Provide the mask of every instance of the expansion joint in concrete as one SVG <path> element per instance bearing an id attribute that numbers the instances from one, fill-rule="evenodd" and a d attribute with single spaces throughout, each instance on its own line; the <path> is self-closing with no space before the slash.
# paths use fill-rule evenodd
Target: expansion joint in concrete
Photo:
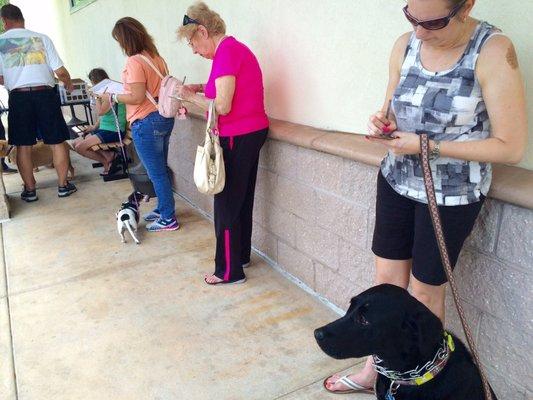
<path id="1" fill-rule="evenodd" d="M 18 387 L 17 383 L 15 362 L 14 351 L 14 345 L 10 304 L 10 297 L 8 275 L 6 259 L 5 252 L 5 248 L 3 230 L 3 225 L 0 224 L 0 246 L 2 246 L 1 252 L 2 256 L 1 260 L 2 268 L 2 272 L 1 272 L 4 276 L 4 288 L 6 295 L 5 302 L 6 300 L 6 306 L 4 310 L 7 314 L 6 318 L 7 324 L 6 329 L 9 331 L 7 336 L 9 342 L 7 347 L 9 348 L 10 354 L 11 373 L 11 377 L 13 384 L 15 399 L 18 400 Z M 8 379 L 10 377 L 5 377 Z"/>

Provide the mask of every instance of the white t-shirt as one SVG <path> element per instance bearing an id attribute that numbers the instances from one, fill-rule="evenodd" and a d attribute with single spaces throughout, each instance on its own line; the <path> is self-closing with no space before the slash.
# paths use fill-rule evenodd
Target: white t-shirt
<path id="1" fill-rule="evenodd" d="M 55 84 L 54 71 L 63 66 L 63 63 L 58 54 L 53 43 L 48 36 L 25 29 L 16 28 L 9 30 L 0 36 L 0 73 L 4 78 L 4 86 L 9 90 L 22 87 L 38 86 L 47 85 L 53 87 Z"/>

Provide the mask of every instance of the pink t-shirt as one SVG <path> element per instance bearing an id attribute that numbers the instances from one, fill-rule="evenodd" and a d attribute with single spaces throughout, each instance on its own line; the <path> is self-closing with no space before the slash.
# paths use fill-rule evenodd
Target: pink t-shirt
<path id="1" fill-rule="evenodd" d="M 233 37 L 227 37 L 220 44 L 215 54 L 209 79 L 205 88 L 205 96 L 211 99 L 216 98 L 215 80 L 220 77 L 227 76 L 235 76 L 236 85 L 230 113 L 224 116 L 219 116 L 218 127 L 220 136 L 237 136 L 255 132 L 267 128 L 269 123 L 264 107 L 264 92 L 261 69 L 256 58 L 250 49 Z"/>

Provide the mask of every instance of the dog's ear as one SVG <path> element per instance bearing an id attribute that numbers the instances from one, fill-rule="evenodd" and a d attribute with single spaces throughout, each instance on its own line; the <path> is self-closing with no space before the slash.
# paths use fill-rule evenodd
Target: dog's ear
<path id="1" fill-rule="evenodd" d="M 349 313 L 355 308 L 357 300 L 357 298 L 356 296 L 354 297 L 350 300 L 350 305 L 346 313 L 347 314 Z"/>

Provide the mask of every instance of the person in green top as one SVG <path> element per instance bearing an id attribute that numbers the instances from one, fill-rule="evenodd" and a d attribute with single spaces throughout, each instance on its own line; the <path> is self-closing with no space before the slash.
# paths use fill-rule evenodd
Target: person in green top
<path id="1" fill-rule="evenodd" d="M 96 99 L 96 112 L 98 119 L 96 123 L 90 126 L 82 132 L 82 136 L 74 141 L 72 144 L 75 151 L 83 156 L 102 163 L 104 170 L 101 174 L 103 176 L 114 173 L 118 166 L 118 155 L 115 151 L 105 150 L 92 151 L 91 147 L 97 144 L 104 143 L 111 143 L 119 141 L 115 120 L 109 101 L 101 97 Z M 90 70 L 88 76 L 93 86 L 105 79 L 110 79 L 105 70 L 98 68 Z M 122 138 L 124 138 L 126 127 L 126 110 L 124 104 L 118 104 L 117 114 Z"/>

